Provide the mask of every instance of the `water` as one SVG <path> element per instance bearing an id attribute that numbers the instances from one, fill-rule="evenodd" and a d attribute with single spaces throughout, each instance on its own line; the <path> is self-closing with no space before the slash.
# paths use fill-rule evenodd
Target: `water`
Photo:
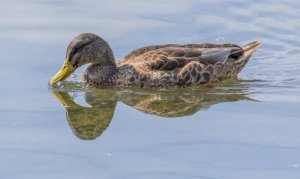
<path id="1" fill-rule="evenodd" d="M 31 0 L 26 1 L 1 1 L 0 12 L 0 74 L 1 78 L 0 99 L 0 178 L 116 178 L 164 178 L 242 179 L 262 178 L 267 179 L 300 178 L 300 123 L 299 118 L 300 96 L 300 3 L 296 1 L 274 1 L 268 0 L 243 2 L 232 0 L 225 1 L 217 0 L 207 2 L 197 0 L 181 1 L 177 0 L 127 1 L 116 0 L 106 1 Z M 235 43 L 242 45 L 254 39 L 260 39 L 263 43 L 262 48 L 258 50 L 237 79 L 207 87 L 152 89 L 125 89 L 101 90 L 86 88 L 79 83 L 82 68 L 66 82 L 63 91 L 49 91 L 47 83 L 51 76 L 57 72 L 64 59 L 66 46 L 73 37 L 82 32 L 93 32 L 100 35 L 110 43 L 116 57 L 120 58 L 133 49 L 152 44 L 177 43 Z"/>

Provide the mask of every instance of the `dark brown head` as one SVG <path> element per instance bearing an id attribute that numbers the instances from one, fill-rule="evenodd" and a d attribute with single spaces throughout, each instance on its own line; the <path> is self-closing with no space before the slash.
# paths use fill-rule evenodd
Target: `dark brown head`
<path id="1" fill-rule="evenodd" d="M 56 75 L 52 77 L 50 81 L 50 85 L 53 85 L 60 81 L 65 79 L 79 67 L 85 64 L 91 63 L 95 64 L 99 64 L 105 66 L 110 66 L 115 64 L 113 53 L 108 43 L 103 39 L 96 34 L 88 33 L 83 33 L 73 39 L 70 43 L 67 48 L 65 61 L 61 69 Z"/>

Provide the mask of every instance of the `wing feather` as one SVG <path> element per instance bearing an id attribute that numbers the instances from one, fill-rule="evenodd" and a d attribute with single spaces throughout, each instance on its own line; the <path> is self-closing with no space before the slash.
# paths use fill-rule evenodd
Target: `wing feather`
<path id="1" fill-rule="evenodd" d="M 124 57 L 119 63 L 138 63 L 147 64 L 151 69 L 162 70 L 170 70 L 181 67 L 192 61 L 197 61 L 201 62 L 205 64 L 214 64 L 219 62 L 224 63 L 230 57 L 236 59 L 242 56 L 244 52 L 242 48 L 236 45 L 230 44 L 193 44 L 181 45 L 170 44 L 166 45 L 160 45 L 148 46 L 143 48 L 137 49 L 133 51 Z"/>

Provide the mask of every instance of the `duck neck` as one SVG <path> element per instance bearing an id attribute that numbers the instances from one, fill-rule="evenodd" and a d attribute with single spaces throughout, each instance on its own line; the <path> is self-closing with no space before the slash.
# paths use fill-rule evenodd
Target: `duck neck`
<path id="1" fill-rule="evenodd" d="M 83 75 L 83 80 L 87 82 L 89 84 L 99 86 L 112 86 L 115 84 L 118 71 L 117 67 L 115 63 L 111 63 L 113 64 L 102 65 L 98 64 L 92 64 L 89 66 L 88 66 Z"/>
<path id="2" fill-rule="evenodd" d="M 107 66 L 111 67 L 116 66 L 115 59 L 113 52 L 111 48 L 108 44 L 108 43 L 104 42 L 106 43 L 102 42 L 104 43 L 103 48 L 101 48 L 102 52 L 97 55 L 99 55 L 98 58 L 95 58 L 94 64 L 101 64 L 101 66 Z"/>
<path id="3" fill-rule="evenodd" d="M 106 57 L 102 58 L 106 60 L 100 60 L 98 64 L 97 62 L 95 63 L 94 64 L 100 65 L 104 67 L 109 67 L 111 68 L 116 67 L 115 59 L 113 53 L 111 53 L 113 52 L 109 53 L 106 55 L 104 56 Z"/>

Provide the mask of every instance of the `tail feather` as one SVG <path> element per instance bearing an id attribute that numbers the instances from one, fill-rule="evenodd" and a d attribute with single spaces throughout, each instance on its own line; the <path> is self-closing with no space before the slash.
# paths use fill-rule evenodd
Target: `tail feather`
<path id="1" fill-rule="evenodd" d="M 261 45 L 261 42 L 258 40 L 251 42 L 242 47 L 243 51 L 244 49 L 244 54 L 246 58 L 251 56 Z"/>
<path id="2" fill-rule="evenodd" d="M 244 55 L 237 61 L 236 62 L 237 70 L 235 74 L 233 75 L 236 75 L 241 71 L 248 61 L 253 53 L 260 47 L 261 43 L 259 40 L 258 40 L 251 42 L 242 47 L 243 51 L 244 51 Z"/>

